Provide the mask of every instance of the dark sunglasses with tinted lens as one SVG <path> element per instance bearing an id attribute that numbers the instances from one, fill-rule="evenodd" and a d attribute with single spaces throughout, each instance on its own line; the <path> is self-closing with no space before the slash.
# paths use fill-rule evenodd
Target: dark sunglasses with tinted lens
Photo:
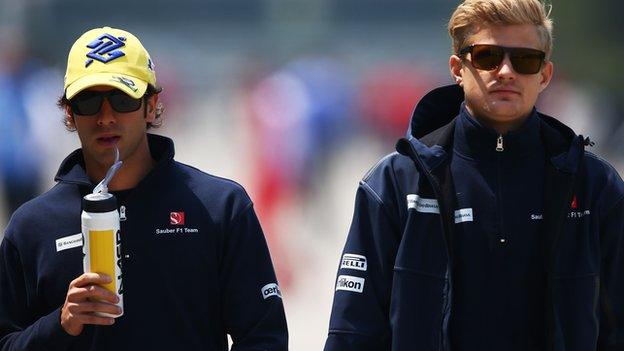
<path id="1" fill-rule="evenodd" d="M 100 110 L 105 97 L 114 111 L 121 113 L 125 113 L 137 111 L 142 105 L 143 98 L 136 99 L 131 97 L 120 90 L 114 89 L 113 90 L 100 92 L 101 91 L 83 91 L 70 100 L 72 111 L 77 115 L 88 116 L 97 114 Z"/>
<path id="2" fill-rule="evenodd" d="M 496 69 L 500 66 L 506 54 L 509 56 L 514 71 L 520 74 L 535 74 L 539 72 L 545 59 L 545 52 L 536 49 L 513 47 L 506 47 L 494 45 L 476 44 L 464 48 L 460 50 L 459 55 L 465 55 L 470 52 L 470 60 L 475 68 L 488 71 Z"/>

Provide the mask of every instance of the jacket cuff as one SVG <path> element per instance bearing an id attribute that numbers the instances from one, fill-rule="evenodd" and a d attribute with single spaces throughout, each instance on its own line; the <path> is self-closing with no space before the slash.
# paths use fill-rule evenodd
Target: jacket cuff
<path id="1" fill-rule="evenodd" d="M 37 324 L 38 333 L 41 337 L 41 340 L 45 340 L 53 343 L 55 347 L 62 350 L 68 348 L 73 343 L 76 338 L 65 331 L 60 323 L 61 308 L 57 308 L 51 313 L 41 318 L 40 319 Z"/>

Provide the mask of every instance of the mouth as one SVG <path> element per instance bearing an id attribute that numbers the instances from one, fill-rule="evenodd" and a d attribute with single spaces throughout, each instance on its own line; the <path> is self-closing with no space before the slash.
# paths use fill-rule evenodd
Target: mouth
<path id="1" fill-rule="evenodd" d="M 514 95 L 520 95 L 520 92 L 517 91 L 512 89 L 496 89 L 489 92 L 492 94 L 497 94 Z"/>
<path id="2" fill-rule="evenodd" d="M 111 147 L 116 145 L 117 143 L 121 138 L 120 136 L 116 135 L 105 135 L 98 137 L 96 140 L 99 145 L 107 147 Z"/>

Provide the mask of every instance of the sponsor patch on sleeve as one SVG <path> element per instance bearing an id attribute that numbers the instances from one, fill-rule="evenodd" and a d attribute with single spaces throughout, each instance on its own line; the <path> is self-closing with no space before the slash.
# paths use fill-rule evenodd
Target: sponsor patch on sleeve
<path id="1" fill-rule="evenodd" d="M 263 299 L 266 299 L 272 296 L 278 296 L 276 297 L 282 298 L 281 291 L 279 287 L 276 283 L 271 283 L 266 285 L 261 288 L 261 293 L 263 297 Z"/>
<path id="2" fill-rule="evenodd" d="M 426 213 L 439 214 L 440 212 L 438 202 L 436 199 L 432 199 L 422 198 L 418 195 L 414 194 L 407 194 L 407 201 L 408 209 L 416 209 L 417 212 Z"/>
<path id="3" fill-rule="evenodd" d="M 55 242 L 56 251 L 59 252 L 64 250 L 82 246 L 83 244 L 83 238 L 82 233 L 72 235 L 68 236 L 57 239 Z"/>
<path id="4" fill-rule="evenodd" d="M 337 280 L 336 291 L 341 290 L 354 292 L 358 293 L 362 293 L 363 291 L 365 280 L 364 278 L 346 275 L 340 275 Z"/>
<path id="5" fill-rule="evenodd" d="M 351 269 L 363 271 L 367 271 L 367 260 L 365 256 L 355 254 L 345 253 L 342 258 L 341 264 L 340 268 Z"/>

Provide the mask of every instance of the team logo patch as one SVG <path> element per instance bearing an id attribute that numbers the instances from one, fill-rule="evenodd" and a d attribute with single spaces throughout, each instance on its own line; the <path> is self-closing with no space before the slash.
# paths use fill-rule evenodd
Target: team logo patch
<path id="1" fill-rule="evenodd" d="M 139 89 L 136 86 L 135 82 L 133 80 L 123 77 L 118 76 L 114 76 L 110 81 L 122 83 L 133 91 L 135 92 Z"/>
<path id="2" fill-rule="evenodd" d="M 56 251 L 59 252 L 64 250 L 83 246 L 83 237 L 82 233 L 77 233 L 79 234 L 76 234 L 60 238 L 55 241 Z"/>
<path id="3" fill-rule="evenodd" d="M 432 199 L 422 198 L 418 195 L 414 194 L 408 194 L 407 197 L 407 203 L 408 209 L 416 209 L 417 212 L 426 213 L 439 214 L 440 212 L 438 202 L 436 199 Z"/>
<path id="4" fill-rule="evenodd" d="M 576 195 L 574 195 L 571 203 L 570 208 L 575 210 L 578 209 L 578 205 Z"/>
<path id="5" fill-rule="evenodd" d="M 184 225 L 185 223 L 185 213 L 183 212 L 171 212 L 170 215 L 170 224 L 173 225 Z"/>
<path id="6" fill-rule="evenodd" d="M 465 208 L 454 211 L 454 215 L 455 219 L 455 223 L 470 222 L 474 221 L 473 220 L 473 212 L 472 208 Z"/>
<path id="7" fill-rule="evenodd" d="M 279 287 L 276 283 L 271 283 L 266 285 L 261 288 L 261 293 L 264 299 L 266 299 L 272 296 L 276 296 L 280 298 L 282 298 L 281 291 Z"/>
<path id="8" fill-rule="evenodd" d="M 347 253 L 343 255 L 340 268 L 352 269 L 356 270 L 365 271 L 367 270 L 367 261 L 366 257 L 361 255 Z"/>
<path id="9" fill-rule="evenodd" d="M 118 37 L 108 34 L 104 34 L 87 45 L 87 48 L 93 49 L 85 55 L 89 58 L 85 61 L 85 67 L 87 67 L 95 60 L 99 61 L 103 63 L 107 63 L 125 55 L 125 53 L 118 49 L 125 46 L 126 37 Z"/>
<path id="10" fill-rule="evenodd" d="M 337 280 L 336 291 L 341 290 L 354 292 L 358 293 L 362 293 L 363 291 L 365 280 L 364 278 L 346 275 L 340 275 Z"/>

